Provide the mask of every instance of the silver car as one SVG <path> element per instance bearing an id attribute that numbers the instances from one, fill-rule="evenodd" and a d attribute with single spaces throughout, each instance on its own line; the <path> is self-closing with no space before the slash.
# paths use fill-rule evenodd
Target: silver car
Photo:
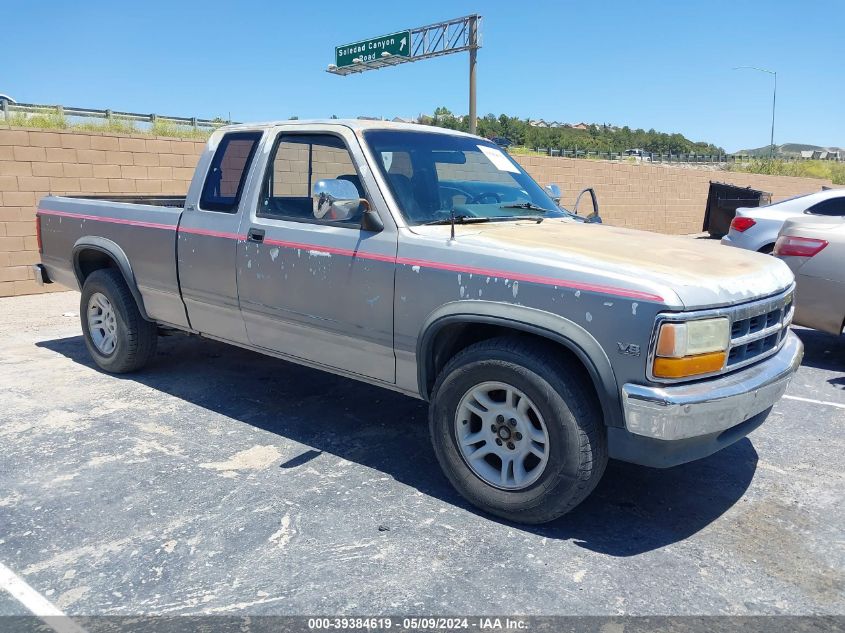
<path id="1" fill-rule="evenodd" d="M 796 278 L 795 323 L 834 334 L 841 334 L 845 325 L 845 217 L 804 217 L 790 218 L 783 226 L 774 249 L 774 254 L 788 264 Z"/>
<path id="2" fill-rule="evenodd" d="M 721 244 L 764 253 L 771 253 L 780 230 L 786 220 L 799 215 L 812 215 L 841 217 L 845 216 L 845 189 L 832 189 L 799 196 L 757 208 L 739 208 L 730 226 L 729 234 L 722 238 Z"/>

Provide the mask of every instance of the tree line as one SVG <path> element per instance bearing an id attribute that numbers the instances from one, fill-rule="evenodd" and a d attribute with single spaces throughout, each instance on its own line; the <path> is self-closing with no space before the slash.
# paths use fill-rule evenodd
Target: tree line
<path id="1" fill-rule="evenodd" d="M 488 114 L 479 118 L 477 124 L 477 134 L 486 138 L 505 137 L 516 145 L 531 147 L 573 149 L 604 152 L 608 151 L 619 152 L 636 148 L 655 153 L 666 154 L 725 154 L 724 149 L 711 143 L 691 141 L 679 133 L 665 133 L 654 130 L 632 129 L 627 126 L 619 127 L 603 124 L 592 124 L 585 130 L 568 127 L 537 127 L 529 124 L 529 120 L 505 115 Z M 457 116 L 444 107 L 438 107 L 432 115 L 422 115 L 418 122 L 456 130 L 467 131 L 469 126 L 468 117 Z"/>

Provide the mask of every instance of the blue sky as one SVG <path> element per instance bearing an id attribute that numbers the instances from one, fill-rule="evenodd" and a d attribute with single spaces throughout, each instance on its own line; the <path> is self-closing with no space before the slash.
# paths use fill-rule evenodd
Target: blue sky
<path id="1" fill-rule="evenodd" d="M 240 121 L 331 116 L 414 116 L 443 105 L 460 114 L 467 111 L 467 54 L 459 54 L 350 77 L 338 77 L 324 72 L 338 44 L 476 12 L 484 16 L 478 71 L 478 111 L 569 121 L 605 122 L 675 132 L 724 146 L 728 151 L 765 145 L 769 142 L 772 78 L 759 72 L 730 70 L 744 64 L 778 70 L 778 102 L 775 141 L 845 146 L 845 2 L 834 0 L 585 1 L 535 2 L 463 0 L 415 2 L 232 1 L 118 3 L 95 0 L 74 3 L 10 2 L 4 9 L 0 29 L 0 90 L 20 101 L 199 117 L 229 116 Z"/>

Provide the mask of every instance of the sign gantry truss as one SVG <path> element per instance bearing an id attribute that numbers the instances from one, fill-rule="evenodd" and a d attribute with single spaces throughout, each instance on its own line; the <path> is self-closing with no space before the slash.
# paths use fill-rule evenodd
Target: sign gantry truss
<path id="1" fill-rule="evenodd" d="M 480 28 L 481 16 L 475 14 L 408 30 L 410 37 L 410 48 L 400 44 L 402 31 L 396 39 L 396 48 L 392 47 L 384 41 L 387 36 L 365 40 L 351 44 L 337 47 L 335 63 L 328 67 L 327 72 L 343 76 L 436 57 L 466 51 L 473 52 L 481 46 L 480 37 Z M 351 57 L 347 52 L 351 50 L 356 51 L 356 55 Z"/>

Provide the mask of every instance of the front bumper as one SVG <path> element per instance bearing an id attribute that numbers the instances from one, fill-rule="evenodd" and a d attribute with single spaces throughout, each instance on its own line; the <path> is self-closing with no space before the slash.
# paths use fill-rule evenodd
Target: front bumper
<path id="1" fill-rule="evenodd" d="M 790 332 L 780 350 L 765 361 L 723 377 L 690 384 L 656 387 L 629 384 L 623 385 L 622 396 L 626 428 L 608 428 L 611 457 L 645 465 L 666 467 L 704 457 L 740 439 L 762 424 L 772 406 L 780 399 L 803 357 L 803 345 L 796 335 Z"/>

